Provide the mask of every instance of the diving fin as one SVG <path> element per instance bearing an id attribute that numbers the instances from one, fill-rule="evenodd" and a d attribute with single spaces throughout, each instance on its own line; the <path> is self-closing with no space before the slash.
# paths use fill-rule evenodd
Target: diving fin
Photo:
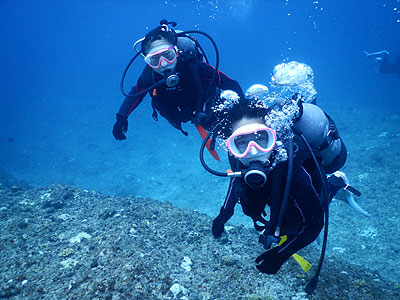
<path id="1" fill-rule="evenodd" d="M 344 173 L 340 171 L 336 171 L 330 176 L 334 176 L 341 177 L 346 185 L 343 189 L 339 190 L 339 192 L 333 197 L 338 199 L 347 201 L 348 204 L 355 210 L 359 213 L 367 217 L 371 217 L 371 215 L 366 211 L 359 206 L 354 199 L 353 194 L 359 196 L 362 194 L 357 190 L 349 185 L 349 181 L 347 177 Z"/>
<path id="2" fill-rule="evenodd" d="M 311 269 L 312 265 L 305 259 L 301 256 L 296 253 L 292 255 L 292 256 L 301 267 L 302 268 L 304 272 L 308 272 Z M 287 239 L 287 235 L 279 237 L 282 238 L 278 244 L 279 245 L 283 244 Z"/>
<path id="3" fill-rule="evenodd" d="M 296 253 L 291 256 L 297 261 L 297 263 L 300 265 L 304 272 L 308 272 L 311 268 L 312 267 L 311 263 L 310 263 L 301 256 Z"/>

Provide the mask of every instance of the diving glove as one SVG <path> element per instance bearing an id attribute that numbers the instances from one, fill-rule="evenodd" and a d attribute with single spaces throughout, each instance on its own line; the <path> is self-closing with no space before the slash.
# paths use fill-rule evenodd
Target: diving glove
<path id="1" fill-rule="evenodd" d="M 214 238 L 218 239 L 217 238 L 221 237 L 221 236 L 224 231 L 224 223 L 220 221 L 218 217 L 214 219 L 212 226 L 212 233 L 214 237 Z"/>
<path id="2" fill-rule="evenodd" d="M 126 133 L 128 129 L 128 125 L 127 116 L 117 113 L 116 118 L 117 120 L 113 127 L 113 129 L 112 133 L 116 140 L 125 140 L 126 138 L 125 133 Z"/>
<path id="3" fill-rule="evenodd" d="M 283 257 L 278 253 L 279 247 L 275 247 L 257 257 L 255 261 L 257 263 L 256 268 L 261 272 L 267 274 L 276 274 L 279 270 L 282 265 L 286 260 L 287 258 Z"/>
<path id="4" fill-rule="evenodd" d="M 195 125 L 196 126 L 200 125 L 207 129 L 210 125 L 211 123 L 212 125 L 213 117 L 214 117 L 212 113 L 209 113 L 201 112 L 199 113 L 198 113 L 194 116 L 192 121 Z"/>
<path id="5" fill-rule="evenodd" d="M 203 125 L 203 124 L 207 117 L 207 114 L 203 112 L 200 112 L 198 113 L 194 116 L 192 121 L 196 126 L 199 125 Z"/>

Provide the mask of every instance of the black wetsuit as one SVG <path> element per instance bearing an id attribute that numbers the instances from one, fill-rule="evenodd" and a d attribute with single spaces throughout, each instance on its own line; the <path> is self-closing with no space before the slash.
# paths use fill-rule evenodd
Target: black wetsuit
<path id="1" fill-rule="evenodd" d="M 396 75 L 400 76 L 400 55 L 397 55 L 396 58 L 395 63 L 391 63 L 389 60 L 389 55 L 386 53 L 385 52 L 381 60 L 379 61 L 381 65 L 380 66 L 380 72 L 388 74 L 393 73 L 398 74 Z"/>
<path id="2" fill-rule="evenodd" d="M 150 90 L 148 94 L 152 97 L 153 117 L 157 120 L 157 115 L 156 111 L 169 121 L 171 125 L 182 131 L 181 123 L 187 122 L 193 120 L 194 114 L 199 112 L 205 102 L 211 97 L 216 97 L 216 88 L 227 90 L 233 90 L 243 97 L 243 92 L 238 82 L 219 71 L 214 80 L 210 95 L 205 96 L 211 79 L 215 72 L 214 68 L 206 63 L 184 55 L 179 55 L 178 61 L 175 71 L 179 77 L 179 84 L 175 87 L 171 88 L 165 87 Z M 155 72 L 148 66 L 146 66 L 138 80 L 136 86 L 133 87 L 130 94 L 135 94 L 150 87 L 155 83 L 162 79 L 162 76 Z M 118 113 L 119 114 L 127 117 L 135 109 L 139 106 L 146 94 L 142 94 L 137 97 L 126 97 Z M 201 124 L 205 127 L 209 127 L 213 124 Z"/>
<path id="3" fill-rule="evenodd" d="M 275 274 L 286 260 L 292 255 L 315 240 L 318 236 L 323 227 L 324 221 L 324 211 L 316 190 L 314 186 L 320 186 L 317 179 L 314 179 L 314 185 L 310 175 L 302 165 L 305 157 L 302 157 L 300 164 L 295 161 L 289 196 L 287 205 L 282 224 L 281 235 L 287 235 L 287 240 L 279 246 L 271 249 L 266 252 L 258 258 L 258 262 L 262 263 L 256 266 L 261 272 L 269 274 Z M 213 223 L 213 232 L 216 237 L 214 230 L 224 224 L 232 217 L 236 203 L 240 202 L 244 213 L 252 218 L 256 229 L 260 231 L 265 229 L 263 236 L 273 236 L 277 224 L 286 183 L 287 169 L 288 162 L 281 162 L 269 173 L 267 182 L 262 188 L 254 189 L 247 185 L 242 178 L 233 178 L 231 180 L 225 202 Z M 235 159 L 230 156 L 230 161 L 232 170 L 236 171 L 245 167 Z M 270 208 L 270 216 L 268 222 L 263 218 L 266 216 L 265 209 L 267 204 Z"/>

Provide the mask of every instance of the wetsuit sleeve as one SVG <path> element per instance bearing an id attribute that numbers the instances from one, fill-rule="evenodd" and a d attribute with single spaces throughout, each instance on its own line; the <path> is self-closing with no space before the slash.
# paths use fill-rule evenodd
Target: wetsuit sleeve
<path id="1" fill-rule="evenodd" d="M 324 222 L 324 214 L 323 209 L 317 194 L 312 184 L 310 175 L 306 172 L 304 168 L 299 168 L 297 172 L 294 175 L 291 190 L 291 196 L 292 200 L 291 207 L 287 211 L 284 218 L 299 216 L 299 220 L 302 227 L 299 230 L 297 235 L 291 236 L 288 235 L 288 239 L 279 247 L 278 253 L 287 259 L 291 255 L 312 242 L 316 239 L 322 229 Z M 290 209 L 294 209 L 298 212 L 291 216 Z"/>
<path id="2" fill-rule="evenodd" d="M 128 117 L 132 111 L 136 109 L 142 101 L 146 94 L 147 93 L 142 94 L 135 97 L 129 97 L 131 96 L 126 97 L 119 110 L 118 114 L 121 115 Z M 131 95 L 136 94 L 143 91 L 149 87 L 151 86 L 151 73 L 152 71 L 147 67 L 146 66 L 141 75 L 138 79 L 137 83 L 131 90 L 128 95 Z"/>
<path id="3" fill-rule="evenodd" d="M 283 164 L 278 164 L 274 171 L 274 176 L 271 176 L 271 190 L 269 198 L 270 200 L 270 217 L 268 222 L 265 228 L 265 235 L 273 235 L 277 225 L 282 204 L 282 200 L 284 192 L 284 189 L 281 188 L 285 186 L 285 182 L 283 179 L 283 173 L 286 169 Z"/>
<path id="4" fill-rule="evenodd" d="M 234 208 L 238 200 L 237 198 L 237 194 L 235 190 L 235 189 L 237 185 L 238 178 L 232 178 L 230 182 L 230 183 L 227 195 L 223 206 L 221 207 L 219 215 L 213 220 L 212 229 L 212 233 L 215 238 L 219 238 L 222 234 L 224 231 L 224 226 L 227 221 L 233 216 L 234 212 Z"/>
<path id="5" fill-rule="evenodd" d="M 216 219 L 218 223 L 224 224 L 233 216 L 234 212 L 234 208 L 237 202 L 238 202 L 237 195 L 236 191 L 238 178 L 231 178 L 230 184 L 228 190 L 224 203 L 220 210 L 219 214 L 214 221 L 215 223 Z"/>
<path id="6" fill-rule="evenodd" d="M 232 90 L 236 92 L 242 98 L 245 96 L 241 87 L 237 81 L 227 76 L 227 75 L 220 71 L 218 71 L 218 72 L 215 79 L 214 80 L 214 85 L 219 88 L 223 90 Z M 208 64 L 204 62 L 200 62 L 198 65 L 201 79 L 206 81 L 210 81 L 215 71 L 215 68 Z"/>
<path id="7" fill-rule="evenodd" d="M 243 196 L 241 182 L 241 178 L 235 177 L 230 179 L 230 183 L 224 203 L 220 210 L 220 214 L 215 218 L 224 224 L 233 216 L 236 203 L 238 203 L 240 196 Z M 241 168 L 239 160 L 231 155 L 228 155 L 228 159 L 232 170 L 237 171 Z"/>
<path id="8" fill-rule="evenodd" d="M 315 240 L 323 227 L 323 210 L 316 192 L 312 185 L 310 176 L 307 173 L 304 168 L 299 168 L 294 175 L 291 187 L 291 200 L 285 212 L 284 222 L 288 223 L 290 218 L 299 223 L 298 233 L 292 235 L 288 234 L 286 241 L 279 246 L 272 248 L 256 258 L 256 263 L 261 263 L 255 267 L 263 273 L 272 274 L 276 274 L 284 262 L 292 255 Z"/>

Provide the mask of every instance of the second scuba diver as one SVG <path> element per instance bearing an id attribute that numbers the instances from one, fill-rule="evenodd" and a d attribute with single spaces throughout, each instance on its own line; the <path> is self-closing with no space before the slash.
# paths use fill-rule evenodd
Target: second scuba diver
<path id="1" fill-rule="evenodd" d="M 289 139 L 282 140 L 280 133 L 273 129 L 266 125 L 265 120 L 267 110 L 251 104 L 251 100 L 243 99 L 229 110 L 228 118 L 223 135 L 227 137 L 226 146 L 229 151 L 229 161 L 233 172 L 240 172 L 242 176 L 231 178 L 227 196 L 218 216 L 213 221 L 212 232 L 215 238 L 220 237 L 224 230 L 224 225 L 233 215 L 236 202 L 241 204 L 244 214 L 252 218 L 256 230 L 261 232 L 259 240 L 267 251 L 256 259 L 258 270 L 264 273 L 275 274 L 289 257 L 316 239 L 324 225 L 324 211 L 313 183 L 310 174 L 302 165 L 305 158 L 297 155 L 298 159 L 289 166 Z M 292 147 L 292 153 L 304 153 L 296 142 Z M 282 235 L 287 235 L 286 241 L 279 246 L 273 247 Z M 269 220 L 265 219 L 267 215 L 265 206 L 269 206 L 270 212 Z M 288 198 L 286 208 L 282 207 L 284 197 Z M 283 208 L 284 214 L 279 224 L 280 214 Z M 292 173 L 291 178 L 287 175 L 290 168 Z M 275 234 L 279 225 L 279 233 Z"/>
<path id="2" fill-rule="evenodd" d="M 268 88 L 261 85 L 253 85 L 246 93 L 247 98 L 241 98 L 233 93 L 223 93 L 220 105 L 215 108 L 219 122 L 210 133 L 209 138 L 223 141 L 227 150 L 231 169 L 225 173 L 216 171 L 208 167 L 203 158 L 204 140 L 200 154 L 201 163 L 212 174 L 231 178 L 226 198 L 218 216 L 213 220 L 212 231 L 215 238 L 219 238 L 224 232 L 224 224 L 232 217 L 236 203 L 240 203 L 244 214 L 252 218 L 256 230 L 260 231 L 259 241 L 267 251 L 256 258 L 257 270 L 267 274 L 275 274 L 286 260 L 298 251 L 311 243 L 317 238 L 325 224 L 324 244 L 319 266 L 315 275 L 305 290 L 311 294 L 315 287 L 322 264 L 328 228 L 328 207 L 331 200 L 341 188 L 359 195 L 361 194 L 350 186 L 344 173 L 336 172 L 345 164 L 347 152 L 332 120 L 315 105 L 310 103 L 303 103 L 304 98 L 297 93 L 290 99 L 279 99 L 278 95 L 266 96 Z M 363 215 L 369 215 L 354 203 L 349 203 Z M 269 206 L 269 218 L 266 210 Z M 327 177 L 327 172 L 333 174 Z"/>
<path id="3" fill-rule="evenodd" d="M 182 128 L 182 123 L 190 121 L 208 130 L 212 124 L 212 115 L 208 113 L 207 100 L 212 98 L 219 93 L 218 88 L 233 90 L 242 96 L 243 92 L 238 82 L 232 79 L 220 71 L 203 61 L 203 55 L 200 51 L 198 42 L 187 35 L 179 33 L 168 27 L 171 23 L 174 27 L 176 23 L 162 20 L 159 26 L 148 33 L 144 39 L 139 40 L 135 45 L 141 41 L 141 49 L 139 53 L 144 57 L 146 65 L 136 84 L 128 95 L 122 92 L 127 96 L 121 106 L 116 116 L 116 122 L 113 128 L 113 136 L 118 140 L 125 140 L 128 127 L 128 117 L 139 105 L 147 93 L 152 97 L 153 119 L 158 120 L 158 113 L 166 119 L 173 126 L 187 135 Z M 203 33 L 212 41 L 216 51 L 218 64 L 218 51 L 215 44 L 209 36 Z"/>

